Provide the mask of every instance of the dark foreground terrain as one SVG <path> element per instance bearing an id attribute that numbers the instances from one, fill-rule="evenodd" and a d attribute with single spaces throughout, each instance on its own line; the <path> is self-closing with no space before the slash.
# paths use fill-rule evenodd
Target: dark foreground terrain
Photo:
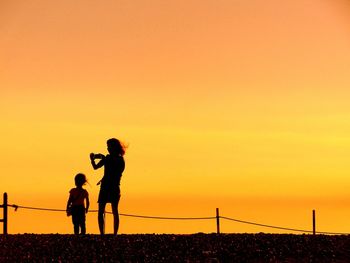
<path id="1" fill-rule="evenodd" d="M 0 262 L 328 262 L 350 262 L 350 236 L 299 235 L 265 234 L 226 234 L 158 235 L 149 234 L 141 235 L 121 235 L 117 236 L 107 235 L 103 236 L 95 235 L 80 236 L 53 234 L 44 235 L 28 234 L 0 236 Z"/>

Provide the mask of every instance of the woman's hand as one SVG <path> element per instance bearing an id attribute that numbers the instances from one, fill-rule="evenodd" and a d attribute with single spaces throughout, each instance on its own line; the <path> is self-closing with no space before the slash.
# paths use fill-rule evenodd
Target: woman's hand
<path id="1" fill-rule="evenodd" d="M 103 159 L 104 161 L 105 156 L 102 154 L 98 154 L 90 153 L 90 157 L 91 163 L 93 167 L 95 170 L 102 167 L 104 164 Z M 95 161 L 96 159 L 100 159 L 96 165 Z"/>
<path id="2" fill-rule="evenodd" d="M 105 156 L 103 154 L 99 153 L 98 154 L 94 154 L 93 158 L 96 159 L 103 159 Z"/>

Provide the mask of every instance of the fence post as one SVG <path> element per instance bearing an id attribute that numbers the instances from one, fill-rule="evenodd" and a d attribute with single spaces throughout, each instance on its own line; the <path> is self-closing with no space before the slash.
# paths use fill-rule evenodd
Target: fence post
<path id="1" fill-rule="evenodd" d="M 220 234 L 220 221 L 219 208 L 216 208 L 216 220 L 217 230 L 217 234 Z"/>
<path id="2" fill-rule="evenodd" d="M 312 211 L 313 219 L 313 235 L 316 235 L 316 219 L 315 210 Z"/>
<path id="3" fill-rule="evenodd" d="M 0 205 L 0 208 L 3 208 L 3 218 L 1 219 L 0 220 L 3 224 L 3 234 L 5 235 L 7 234 L 7 230 L 8 214 L 8 203 L 7 194 L 6 191 L 3 195 L 3 205 Z"/>

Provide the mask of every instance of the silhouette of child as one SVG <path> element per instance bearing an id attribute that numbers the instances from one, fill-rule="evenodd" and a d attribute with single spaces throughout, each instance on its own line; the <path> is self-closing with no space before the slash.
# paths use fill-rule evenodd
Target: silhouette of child
<path id="1" fill-rule="evenodd" d="M 85 215 L 88 211 L 89 207 L 89 195 L 87 191 L 83 189 L 83 185 L 87 182 L 86 175 L 80 173 L 75 176 L 75 182 L 76 188 L 72 188 L 69 193 L 70 193 L 68 201 L 66 210 L 67 212 L 67 216 L 69 216 L 69 208 L 71 208 L 72 221 L 74 228 L 74 233 L 79 235 L 79 229 L 81 234 L 85 234 L 86 232 Z M 86 208 L 84 202 L 84 201 L 86 201 Z"/>

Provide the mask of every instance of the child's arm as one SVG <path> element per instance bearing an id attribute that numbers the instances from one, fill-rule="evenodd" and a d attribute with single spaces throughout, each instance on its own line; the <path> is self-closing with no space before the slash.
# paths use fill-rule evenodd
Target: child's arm
<path id="1" fill-rule="evenodd" d="M 70 194 L 68 201 L 67 202 L 66 210 L 68 210 L 68 209 L 72 202 L 72 198 Z"/>
<path id="2" fill-rule="evenodd" d="M 67 202 L 66 211 L 68 214 L 68 210 L 72 202 L 72 198 L 70 194 L 68 201 Z"/>
<path id="3" fill-rule="evenodd" d="M 85 212 L 88 213 L 90 202 L 89 201 L 89 197 L 87 194 L 86 201 L 86 207 Z"/>

